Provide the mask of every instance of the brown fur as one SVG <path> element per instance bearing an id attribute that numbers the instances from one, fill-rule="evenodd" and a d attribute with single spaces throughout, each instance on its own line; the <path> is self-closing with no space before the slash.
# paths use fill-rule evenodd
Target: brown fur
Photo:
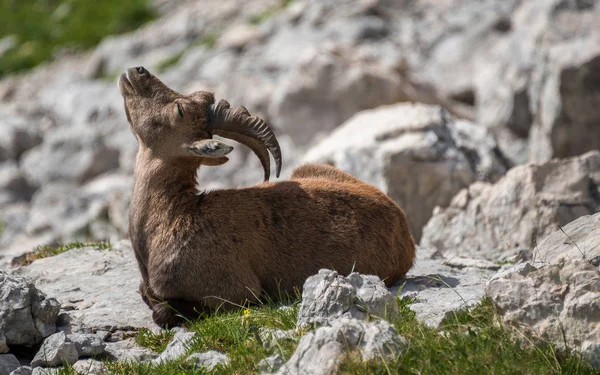
<path id="1" fill-rule="evenodd" d="M 193 317 L 204 312 L 255 301 L 262 292 L 273 296 L 301 287 L 306 279 L 322 268 L 334 269 L 343 274 L 354 271 L 377 275 L 389 286 L 401 279 L 412 266 L 415 256 L 415 247 L 402 210 L 388 197 L 377 188 L 331 166 L 308 164 L 295 169 L 289 181 L 262 183 L 252 187 L 198 193 L 195 180 L 197 168 L 203 163 L 202 158 L 179 155 L 179 150 L 170 154 L 165 144 L 173 145 L 173 139 L 143 139 L 149 135 L 184 139 L 179 135 L 170 136 L 174 129 L 168 126 L 158 130 L 149 128 L 156 117 L 164 121 L 159 108 L 145 112 L 143 88 L 119 82 L 132 123 L 132 129 L 140 141 L 135 171 L 134 189 L 130 215 L 130 235 L 142 275 L 140 291 L 144 299 L 152 309 L 155 322 L 160 325 L 177 325 L 183 317 Z M 189 132 L 197 141 L 207 122 L 205 109 L 214 99 L 208 93 L 197 93 L 187 97 L 178 94 L 174 97 L 192 99 L 199 110 L 193 116 L 195 123 Z M 155 78 L 154 90 L 170 90 Z M 155 107 L 167 106 L 174 98 L 155 102 Z"/>

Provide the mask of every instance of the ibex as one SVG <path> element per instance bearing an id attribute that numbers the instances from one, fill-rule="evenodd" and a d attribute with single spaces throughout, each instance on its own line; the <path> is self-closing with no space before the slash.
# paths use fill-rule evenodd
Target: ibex
<path id="1" fill-rule="evenodd" d="M 233 110 L 225 100 L 216 103 L 213 94 L 201 91 L 184 96 L 169 88 L 143 67 L 129 68 L 117 81 L 124 100 L 126 115 L 139 144 L 134 175 L 134 185 L 130 213 L 129 233 L 142 276 L 140 293 L 153 312 L 153 320 L 160 326 L 173 326 L 205 312 L 256 301 L 261 294 L 275 296 L 301 288 L 306 278 L 322 268 L 334 269 L 343 274 L 354 271 L 377 275 L 389 286 L 402 278 L 411 267 L 415 257 L 415 246 L 402 210 L 387 196 L 377 188 L 331 166 L 315 164 L 303 165 L 294 170 L 289 181 L 270 183 L 270 152 L 274 159 L 278 178 L 281 170 L 282 156 L 277 139 L 265 121 L 250 114 L 243 106 Z M 214 166 L 225 164 L 233 147 L 219 140 L 213 139 L 214 135 L 237 141 L 249 147 L 261 160 L 265 181 L 253 187 L 200 192 L 197 187 L 197 170 L 201 165 Z"/>

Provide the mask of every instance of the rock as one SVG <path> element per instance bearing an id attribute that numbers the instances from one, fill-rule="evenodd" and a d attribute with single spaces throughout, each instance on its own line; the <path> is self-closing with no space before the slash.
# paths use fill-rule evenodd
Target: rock
<path id="1" fill-rule="evenodd" d="M 480 302 L 485 295 L 484 291 L 486 282 L 495 272 L 486 268 L 474 268 L 468 265 L 457 268 L 444 265 L 445 261 L 432 249 L 417 248 L 417 261 L 405 277 L 401 285 L 390 288 L 390 292 L 399 298 L 412 300 L 408 307 L 416 313 L 416 319 L 432 327 L 439 327 L 444 319 L 457 312 L 467 310 Z"/>
<path id="2" fill-rule="evenodd" d="M 225 49 L 231 48 L 232 49 L 240 49 L 252 42 L 259 40 L 263 35 L 260 29 L 254 25 L 246 23 L 230 26 L 219 38 L 217 42 L 218 46 Z"/>
<path id="3" fill-rule="evenodd" d="M 346 277 L 340 275 L 335 271 L 321 269 L 319 273 L 308 278 L 303 286 L 302 303 L 298 315 L 297 325 L 301 327 L 314 325 L 319 326 L 330 322 L 341 317 L 354 318 L 365 320 L 371 317 L 391 319 L 398 315 L 398 307 L 395 299 L 389 292 L 382 281 L 376 276 L 353 273 Z"/>
<path id="4" fill-rule="evenodd" d="M 537 262 L 554 263 L 558 258 L 564 257 L 572 259 L 585 260 L 599 267 L 600 253 L 600 212 L 593 215 L 588 215 L 580 217 L 554 232 L 539 242 L 533 253 L 533 257 Z"/>
<path id="5" fill-rule="evenodd" d="M 41 134 L 38 126 L 29 119 L 8 112 L 0 111 L 0 123 L 3 129 L 0 135 L 0 162 L 8 160 L 16 160 L 26 151 L 38 145 L 41 141 Z"/>
<path id="6" fill-rule="evenodd" d="M 584 260 L 569 259 L 561 256 L 552 264 L 537 268 L 531 265 L 532 270 L 524 275 L 509 271 L 492 277 L 486 289 L 486 293 L 497 308 L 505 323 L 518 327 L 520 331 L 531 332 L 555 344 L 558 348 L 565 349 L 565 345 L 584 354 L 596 368 L 600 368 L 598 349 L 600 345 L 600 310 L 600 273 L 597 267 Z"/>
<path id="7" fill-rule="evenodd" d="M 420 104 L 396 104 L 358 113 L 333 132 L 323 141 L 310 150 L 305 157 L 304 162 L 321 162 L 331 164 L 376 186 L 397 202 L 407 215 L 411 231 L 416 240 L 420 240 L 422 227 L 427 223 L 435 206 L 447 206 L 455 194 L 476 180 L 496 181 L 505 171 L 506 166 L 491 135 L 483 128 L 467 121 L 455 120 L 439 107 Z"/>
<path id="8" fill-rule="evenodd" d="M 28 151 L 23 157 L 22 168 L 29 183 L 34 186 L 42 186 L 53 181 L 69 182 L 79 184 L 110 170 L 118 168 L 119 164 L 119 150 L 108 145 L 104 138 L 96 130 L 81 126 L 71 128 L 67 127 L 58 129 L 46 135 L 42 144 Z"/>
<path id="9" fill-rule="evenodd" d="M 452 257 L 445 260 L 441 264 L 451 267 L 455 267 L 459 268 L 470 267 L 485 269 L 494 270 L 498 270 L 501 266 L 496 263 L 489 261 L 478 259 L 461 258 L 457 257 Z"/>
<path id="10" fill-rule="evenodd" d="M 284 363 L 284 359 L 278 354 L 276 354 L 261 360 L 258 365 L 258 369 L 263 373 L 271 373 L 275 372 L 280 369 Z"/>
<path id="11" fill-rule="evenodd" d="M 112 342 L 106 343 L 106 347 L 105 350 L 109 358 L 115 361 L 126 362 L 150 362 L 159 356 L 159 354 L 149 349 L 138 346 L 133 338 L 128 339 L 116 342 Z"/>
<path id="12" fill-rule="evenodd" d="M 375 359 L 397 358 L 405 350 L 408 345 L 407 341 L 399 335 L 391 325 L 385 321 L 369 322 L 369 323 L 354 319 L 341 318 L 334 321 L 331 326 L 321 327 L 304 335 L 294 353 L 287 363 L 280 368 L 277 374 L 332 374 L 336 372 L 346 350 L 351 351 L 358 351 L 364 361 Z"/>
<path id="13" fill-rule="evenodd" d="M 226 366 L 230 360 L 227 355 L 213 350 L 201 353 L 193 353 L 187 357 L 186 362 L 192 364 L 199 369 L 205 369 L 208 371 L 212 371 L 216 366 L 221 365 Z"/>
<path id="14" fill-rule="evenodd" d="M 32 375 L 32 368 L 28 366 L 22 366 L 20 367 L 19 367 L 10 373 L 10 375 Z"/>
<path id="15" fill-rule="evenodd" d="M 113 243 L 111 249 L 82 248 L 74 249 L 52 257 L 37 260 L 28 266 L 20 268 L 17 272 L 32 279 L 39 288 L 52 295 L 56 295 L 63 306 L 63 311 L 70 316 L 70 332 L 88 333 L 98 329 L 107 331 L 122 330 L 126 331 L 143 327 L 150 328 L 155 326 L 151 318 L 151 312 L 137 292 L 141 278 L 132 248 L 128 241 Z"/>
<path id="16" fill-rule="evenodd" d="M 16 275 L 10 275 L 0 269 L 0 330 L 4 333 L 7 346 L 15 345 L 34 346 L 40 343 L 42 339 L 54 333 L 56 329 L 55 323 L 61 305 L 53 298 L 47 298 L 45 294 L 24 278 Z"/>
<path id="17" fill-rule="evenodd" d="M 287 330 L 283 330 L 275 328 L 264 327 L 260 327 L 258 333 L 260 338 L 263 343 L 263 347 L 266 349 L 279 345 L 282 341 L 287 340 L 293 340 L 298 332 L 293 329 Z"/>
<path id="18" fill-rule="evenodd" d="M 21 366 L 17 358 L 12 354 L 0 354 L 0 375 L 8 375 Z"/>
<path id="19" fill-rule="evenodd" d="M 26 201 L 31 199 L 34 189 L 29 185 L 15 162 L 8 162 L 0 163 L 0 204 L 21 201 Z"/>
<path id="20" fill-rule="evenodd" d="M 59 374 L 61 370 L 60 368 L 49 368 L 37 367 L 32 370 L 32 375 L 59 375 Z"/>
<path id="21" fill-rule="evenodd" d="M 303 146 L 308 144 L 314 138 L 327 133 L 359 111 L 401 101 L 407 101 L 409 98 L 402 80 L 397 73 L 388 68 L 351 60 L 351 55 L 346 57 L 335 52 L 319 49 L 315 49 L 300 57 L 302 61 L 281 79 L 274 92 L 269 107 L 269 113 L 273 123 L 290 135 L 296 144 Z"/>
<path id="22" fill-rule="evenodd" d="M 106 345 L 98 335 L 94 334 L 71 334 L 67 336 L 70 341 L 74 343 L 79 357 L 84 357 L 95 356 L 99 355 L 103 353 Z"/>
<path id="23" fill-rule="evenodd" d="M 6 337 L 2 330 L 1 332 L 0 330 L 0 354 L 6 353 L 10 350 L 9 349 L 6 343 Z"/>
<path id="24" fill-rule="evenodd" d="M 531 257 L 531 250 L 546 236 L 580 216 L 598 212 L 600 208 L 600 152 L 595 151 L 573 158 L 552 160 L 541 164 L 531 164 L 513 168 L 500 180 L 494 184 L 478 182 L 461 191 L 447 208 L 437 208 L 433 216 L 424 228 L 421 246 L 434 248 L 447 257 L 455 256 L 495 261 L 516 259 L 520 255 L 526 258 Z"/>
<path id="25" fill-rule="evenodd" d="M 87 359 L 83 360 L 78 360 L 73 366 L 73 370 L 80 374 L 90 375 L 94 375 L 105 374 L 107 373 L 105 366 L 102 362 L 94 359 Z"/>
<path id="26" fill-rule="evenodd" d="M 160 363 L 172 361 L 184 356 L 187 352 L 189 348 L 190 343 L 194 338 L 196 334 L 185 330 L 177 330 L 174 336 L 160 356 L 153 361 L 155 363 Z"/>
<path id="27" fill-rule="evenodd" d="M 70 342 L 66 335 L 62 332 L 59 332 L 50 336 L 45 340 L 37 353 L 31 363 L 32 368 L 43 366 L 58 366 L 64 363 L 73 364 L 78 360 L 78 353 L 74 343 Z"/>

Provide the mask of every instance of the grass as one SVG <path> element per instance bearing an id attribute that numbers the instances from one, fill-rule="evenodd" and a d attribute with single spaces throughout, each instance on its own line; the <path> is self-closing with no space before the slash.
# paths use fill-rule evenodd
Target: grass
<path id="1" fill-rule="evenodd" d="M 184 51 L 177 53 L 162 61 L 157 64 L 156 69 L 159 73 L 161 73 L 165 71 L 169 68 L 177 64 L 180 60 L 184 54 Z"/>
<path id="2" fill-rule="evenodd" d="M 277 12 L 285 8 L 291 4 L 294 0 L 279 0 L 281 1 L 277 4 L 264 10 L 261 12 L 250 16 L 248 20 L 251 24 L 257 25 L 264 22 L 270 18 Z"/>
<path id="3" fill-rule="evenodd" d="M 101 41 L 105 36 L 130 31 L 155 18 L 154 12 L 150 7 L 150 0 L 131 0 L 127 1 L 117 0 L 89 1 L 85 0 L 0 0 L 0 38 L 7 36 L 16 36 L 16 44 L 0 57 L 0 76 L 29 69 L 49 60 L 62 49 L 79 50 L 89 49 Z"/>
<path id="4" fill-rule="evenodd" d="M 36 247 L 32 252 L 24 254 L 12 260 L 12 266 L 25 266 L 30 264 L 36 260 L 53 256 L 60 254 L 73 249 L 88 247 L 94 247 L 100 249 L 111 249 L 111 244 L 107 241 L 102 241 L 98 242 L 92 242 L 88 243 L 80 242 L 72 242 L 67 244 L 55 246 L 45 245 Z"/>
<path id="5" fill-rule="evenodd" d="M 137 345 L 145 347 L 150 349 L 156 352 L 160 352 L 164 351 L 168 344 L 170 342 L 174 335 L 173 331 L 162 330 L 158 333 L 155 333 L 150 330 L 145 328 L 141 328 L 138 332 L 136 339 Z"/>
<path id="6" fill-rule="evenodd" d="M 425 326 L 417 321 L 414 313 L 407 308 L 408 301 L 401 302 L 401 315 L 393 324 L 399 333 L 410 342 L 407 352 L 395 360 L 363 363 L 354 355 L 348 353 L 341 367 L 340 374 L 394 374 L 398 373 L 409 374 L 596 374 L 589 365 L 577 355 L 570 353 L 561 353 L 553 346 L 543 342 L 533 342 L 511 329 L 504 326 L 497 315 L 490 300 L 483 300 L 479 305 L 469 312 L 458 313 L 446 319 L 442 324 L 443 335 L 438 329 Z"/>
<path id="7" fill-rule="evenodd" d="M 541 342 L 533 343 L 513 330 L 503 326 L 490 301 L 484 300 L 469 312 L 458 313 L 444 320 L 441 329 L 428 327 L 417 321 L 415 314 L 409 307 L 413 301 L 409 299 L 399 300 L 400 315 L 392 322 L 398 332 L 408 340 L 409 346 L 406 352 L 398 358 L 386 361 L 362 362 L 356 353 L 347 353 L 341 364 L 339 374 L 530 374 L 596 374 L 586 362 L 575 354 L 559 352 L 551 345 Z M 259 328 L 294 329 L 299 307 L 298 302 L 293 302 L 290 309 L 281 309 L 273 303 L 245 308 L 225 313 L 217 313 L 186 324 L 187 328 L 197 333 L 189 348 L 189 353 L 216 350 L 227 354 L 231 361 L 228 365 L 215 368 L 211 373 L 216 375 L 258 373 L 258 361 L 271 355 L 278 354 L 288 360 L 297 345 L 298 338 L 278 341 L 276 345 L 265 348 L 258 332 Z M 206 374 L 206 370 L 194 368 L 185 362 L 185 358 L 159 365 L 135 363 L 105 363 L 109 373 L 120 375 L 159 375 Z M 136 343 L 157 351 L 163 351 L 171 337 L 170 333 L 154 333 L 148 330 L 141 330 Z M 60 371 L 61 375 L 75 375 L 73 369 L 67 366 Z"/>
<path id="8" fill-rule="evenodd" d="M 1 237 L 4 231 L 5 227 L 5 226 L 4 222 L 0 221 L 0 237 Z"/>

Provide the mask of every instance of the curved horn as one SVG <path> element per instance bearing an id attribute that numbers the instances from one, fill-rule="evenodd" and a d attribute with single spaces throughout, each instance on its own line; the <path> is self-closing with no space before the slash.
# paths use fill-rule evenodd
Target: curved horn
<path id="1" fill-rule="evenodd" d="M 231 110 L 229 103 L 225 100 L 220 100 L 219 103 L 210 105 L 211 121 L 211 129 L 213 134 L 234 140 L 243 144 L 250 148 L 257 156 L 261 162 L 264 170 L 264 180 L 268 182 L 270 175 L 270 163 L 269 152 L 272 154 L 276 164 L 276 176 L 279 177 L 282 163 L 282 158 L 280 146 L 274 134 L 265 121 L 255 116 L 250 115 L 245 107 L 239 107 Z"/>

